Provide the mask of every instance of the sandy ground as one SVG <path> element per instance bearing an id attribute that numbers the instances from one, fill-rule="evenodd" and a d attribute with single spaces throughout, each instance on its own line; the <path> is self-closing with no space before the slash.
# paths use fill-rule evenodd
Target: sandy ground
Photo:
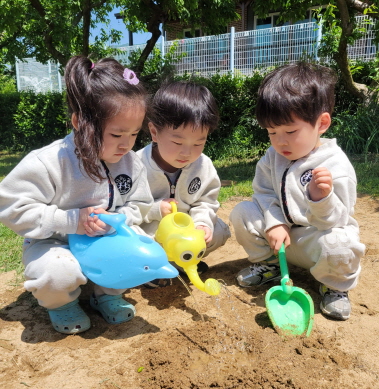
<path id="1" fill-rule="evenodd" d="M 93 328 L 81 334 L 68 336 L 57 333 L 52 329 L 46 312 L 23 287 L 21 279 L 17 279 L 14 272 L 0 274 L 0 387 L 9 389 L 26 387 L 42 389 L 61 388 L 137 389 L 152 388 L 180 389 L 213 388 L 253 388 L 332 389 L 379 388 L 379 244 L 378 240 L 379 220 L 379 202 L 366 196 L 358 198 L 356 217 L 361 227 L 362 240 L 368 247 L 362 263 L 363 269 L 358 287 L 350 293 L 353 310 L 351 318 L 344 322 L 329 320 L 322 316 L 319 309 L 318 285 L 306 271 L 290 266 L 290 274 L 295 285 L 309 292 L 315 304 L 315 315 L 313 329 L 309 338 L 282 338 L 273 329 L 267 315 L 264 299 L 266 291 L 274 285 L 243 289 L 236 285 L 234 277 L 237 271 L 248 264 L 244 252 L 232 236 L 225 246 L 209 256 L 207 261 L 212 269 L 200 278 L 222 279 L 227 286 L 217 299 L 189 286 L 194 293 L 192 297 L 179 280 L 175 278 L 171 286 L 153 291 L 140 286 L 127 292 L 124 297 L 136 306 L 137 316 L 130 322 L 117 325 L 108 325 L 99 314 L 90 308 L 88 298 L 92 288 L 86 284 L 80 297 L 81 304 L 91 318 Z M 219 215 L 226 221 L 231 210 L 240 198 L 224 204 Z"/>

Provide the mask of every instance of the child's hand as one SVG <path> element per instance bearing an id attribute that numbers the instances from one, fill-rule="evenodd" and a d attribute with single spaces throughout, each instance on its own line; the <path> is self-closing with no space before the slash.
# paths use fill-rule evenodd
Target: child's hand
<path id="1" fill-rule="evenodd" d="M 312 178 L 310 182 L 308 187 L 310 199 L 313 201 L 318 201 L 326 197 L 331 193 L 333 186 L 332 176 L 330 172 L 327 168 L 323 167 L 319 167 L 314 169 L 312 173 Z"/>
<path id="2" fill-rule="evenodd" d="M 204 238 L 206 243 L 212 242 L 211 241 L 213 237 L 213 234 L 210 228 L 206 226 L 202 225 L 198 225 L 200 226 L 196 226 L 196 229 L 199 229 L 204 230 L 205 234 Z"/>
<path id="3" fill-rule="evenodd" d="M 92 236 L 103 235 L 107 233 L 111 228 L 111 226 L 107 224 L 102 221 L 96 216 L 92 217 L 90 217 L 88 221 L 88 225 L 89 229 L 87 229 L 87 235 Z M 94 211 L 95 214 L 110 214 L 102 208 L 96 208 Z M 91 235 L 88 234 L 91 233 Z"/>
<path id="4" fill-rule="evenodd" d="M 79 222 L 76 234 L 85 234 L 92 237 L 99 235 L 103 235 L 110 230 L 111 226 L 110 226 L 103 222 L 96 216 L 91 217 L 90 214 L 92 213 L 99 214 L 104 213 L 102 214 L 107 214 L 108 212 L 101 208 L 94 209 L 93 207 L 87 207 L 89 208 L 84 208 L 80 210 L 79 218 Z"/>
<path id="5" fill-rule="evenodd" d="M 82 235 L 86 234 L 85 222 L 86 223 L 87 223 L 89 216 L 93 211 L 94 213 L 94 209 L 93 207 L 90 207 L 86 208 L 80 209 L 79 214 L 79 219 L 76 234 Z"/>
<path id="6" fill-rule="evenodd" d="M 270 247 L 273 249 L 275 254 L 278 254 L 278 252 L 283 242 L 285 245 L 285 249 L 289 246 L 291 242 L 290 243 L 289 227 L 283 224 L 273 227 L 267 231 L 266 232 L 267 239 Z"/>
<path id="7" fill-rule="evenodd" d="M 161 202 L 160 207 L 162 218 L 172 213 L 172 207 L 170 203 L 171 202 L 175 202 L 176 204 L 179 203 L 175 200 L 171 198 L 167 199 L 163 199 Z"/>

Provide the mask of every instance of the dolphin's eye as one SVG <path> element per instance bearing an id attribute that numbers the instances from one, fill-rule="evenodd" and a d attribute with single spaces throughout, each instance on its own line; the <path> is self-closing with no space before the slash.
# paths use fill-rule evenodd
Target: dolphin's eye
<path id="1" fill-rule="evenodd" d="M 191 251 L 185 251 L 181 253 L 180 258 L 183 261 L 190 261 L 194 256 L 193 252 Z"/>
<path id="2" fill-rule="evenodd" d="M 149 270 L 149 266 L 144 266 L 144 270 Z"/>
<path id="3" fill-rule="evenodd" d="M 205 252 L 204 248 L 202 251 L 201 250 L 197 257 L 198 258 L 202 258 Z"/>

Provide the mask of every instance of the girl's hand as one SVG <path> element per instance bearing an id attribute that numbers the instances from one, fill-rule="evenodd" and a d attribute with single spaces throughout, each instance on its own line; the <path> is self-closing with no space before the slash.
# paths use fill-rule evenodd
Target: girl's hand
<path id="1" fill-rule="evenodd" d="M 79 220 L 80 218 L 77 234 L 79 230 L 84 231 L 80 234 L 85 234 L 91 237 L 97 236 L 99 235 L 103 235 L 109 231 L 111 227 L 99 219 L 96 215 L 92 217 L 90 215 L 91 213 L 100 214 L 109 214 L 104 209 L 100 208 L 95 209 L 92 207 L 80 209 L 80 213 Z"/>
<path id="2" fill-rule="evenodd" d="M 172 207 L 170 203 L 170 202 L 174 202 L 177 204 L 179 203 L 175 200 L 171 198 L 168 199 L 163 199 L 161 202 L 160 206 L 160 210 L 162 217 L 162 218 L 172 213 Z"/>
<path id="3" fill-rule="evenodd" d="M 94 209 L 93 207 L 90 207 L 86 208 L 80 209 L 79 214 L 79 219 L 76 234 L 83 235 L 87 233 L 86 231 L 85 224 L 86 222 L 87 224 L 89 216 L 93 211 L 94 213 Z"/>
<path id="4" fill-rule="evenodd" d="M 332 176 L 330 172 L 327 168 L 323 167 L 319 167 L 314 169 L 312 173 L 312 178 L 310 182 L 308 187 L 310 199 L 313 201 L 318 201 L 326 197 L 331 193 L 333 186 Z"/>
<path id="5" fill-rule="evenodd" d="M 204 230 L 205 234 L 204 238 L 206 243 L 212 242 L 211 241 L 213 237 L 213 234 L 210 228 L 206 226 L 200 225 L 195 227 L 197 228 L 196 229 Z"/>
<path id="6" fill-rule="evenodd" d="M 283 242 L 285 244 L 285 248 L 287 248 L 290 244 L 289 226 L 283 224 L 273 227 L 267 231 L 266 230 L 266 234 L 269 246 L 274 250 L 274 254 L 278 254 L 278 252 Z"/>

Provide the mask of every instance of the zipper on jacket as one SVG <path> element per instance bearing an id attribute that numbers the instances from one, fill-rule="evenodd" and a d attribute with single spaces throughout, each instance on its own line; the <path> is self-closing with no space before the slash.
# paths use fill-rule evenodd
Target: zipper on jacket
<path id="1" fill-rule="evenodd" d="M 165 173 L 164 173 L 168 181 L 170 188 L 170 198 L 175 198 L 176 186 L 179 178 L 182 172 L 182 170 L 181 170 L 176 179 L 174 183 L 172 183 L 170 177 Z"/>
<path id="2" fill-rule="evenodd" d="M 284 171 L 281 182 L 281 198 L 284 212 L 285 216 L 290 223 L 293 224 L 294 224 L 293 220 L 290 215 L 289 213 L 287 201 L 286 197 L 286 193 L 285 189 L 286 185 L 286 178 L 288 171 L 295 161 L 291 161 L 291 162 L 288 168 Z"/>
<path id="3" fill-rule="evenodd" d="M 108 181 L 109 195 L 108 206 L 106 210 L 107 211 L 112 208 L 113 203 L 114 199 L 114 187 L 112 183 L 110 178 L 110 174 L 109 170 L 106 165 L 104 161 L 101 161 L 101 163 L 105 170 Z"/>

